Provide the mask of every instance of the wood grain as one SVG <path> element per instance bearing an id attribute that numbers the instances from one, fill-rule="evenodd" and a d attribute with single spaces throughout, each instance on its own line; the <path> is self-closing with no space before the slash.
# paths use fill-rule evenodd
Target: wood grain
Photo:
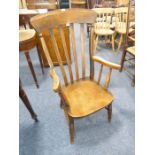
<path id="1" fill-rule="evenodd" d="M 101 109 L 104 108 L 108 109 L 108 117 L 109 121 L 111 120 L 112 108 L 111 104 L 114 98 L 112 94 L 108 91 L 108 87 L 110 82 L 111 73 L 113 69 L 120 70 L 120 65 L 107 61 L 101 58 L 94 55 L 94 41 L 95 35 L 93 25 L 96 20 L 97 14 L 93 10 L 79 9 L 69 9 L 65 10 L 59 10 L 47 13 L 47 14 L 37 16 L 32 18 L 31 21 L 32 24 L 39 34 L 43 34 L 45 32 L 51 31 L 51 37 L 50 41 L 47 45 L 47 49 L 54 48 L 59 64 L 60 69 L 65 82 L 64 86 L 60 84 L 60 81 L 53 67 L 52 61 L 49 54 L 46 55 L 50 65 L 51 69 L 50 74 L 53 79 L 53 90 L 57 92 L 61 99 L 63 105 L 62 108 L 64 108 L 64 112 L 69 124 L 70 138 L 70 142 L 73 143 L 74 141 L 74 118 L 79 118 L 84 117 L 96 112 Z M 58 43 L 55 37 L 54 29 L 58 28 L 60 33 L 59 33 L 61 38 L 64 54 L 67 60 L 70 77 L 72 82 L 67 81 L 67 75 L 64 69 L 62 61 L 60 54 L 60 50 L 57 45 Z M 90 77 L 87 77 L 86 72 L 86 58 L 85 54 L 87 48 L 84 48 L 85 43 L 84 30 L 84 25 L 90 23 L 90 32 L 89 45 L 90 73 Z M 70 34 L 70 38 L 72 45 L 73 61 L 75 65 L 75 72 L 71 70 L 72 68 L 70 63 L 70 59 L 68 57 L 66 43 L 66 39 L 63 33 L 62 27 L 68 25 L 69 25 Z M 74 24 L 79 23 L 80 33 L 81 52 L 82 72 L 82 76 L 80 79 L 79 72 L 79 65 L 76 50 L 76 42 L 77 38 L 75 37 Z M 102 72 L 102 67 L 109 68 L 109 72 L 106 77 L 105 86 L 99 84 Z M 101 67 L 97 83 L 94 79 L 94 62 L 100 63 Z M 76 78 L 74 81 L 72 74 L 75 73 Z M 45 38 L 45 34 L 41 37 Z M 52 43 L 55 46 L 51 46 Z M 50 51 L 46 50 L 47 53 Z"/>

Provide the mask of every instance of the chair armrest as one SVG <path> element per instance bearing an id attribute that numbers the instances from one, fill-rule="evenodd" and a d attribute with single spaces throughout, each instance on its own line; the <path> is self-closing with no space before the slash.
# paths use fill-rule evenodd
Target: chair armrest
<path id="1" fill-rule="evenodd" d="M 50 71 L 50 75 L 53 79 L 54 80 L 53 85 L 53 90 L 56 92 L 58 92 L 60 87 L 60 82 L 58 77 L 55 71 L 53 70 L 55 69 L 51 69 Z"/>
<path id="2" fill-rule="evenodd" d="M 120 70 L 121 66 L 118 64 L 113 63 L 104 59 L 97 56 L 93 56 L 92 59 L 97 62 L 102 64 L 113 69 L 115 69 Z"/>

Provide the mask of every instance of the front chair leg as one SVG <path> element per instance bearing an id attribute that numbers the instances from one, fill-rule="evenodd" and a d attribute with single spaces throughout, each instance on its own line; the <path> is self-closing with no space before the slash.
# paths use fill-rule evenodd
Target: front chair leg
<path id="1" fill-rule="evenodd" d="M 70 139 L 70 143 L 73 144 L 74 142 L 74 118 L 70 116 L 69 117 L 69 125 Z"/>
<path id="2" fill-rule="evenodd" d="M 112 116 L 112 102 L 110 105 L 109 104 L 107 109 L 108 111 L 108 121 L 111 122 Z"/>

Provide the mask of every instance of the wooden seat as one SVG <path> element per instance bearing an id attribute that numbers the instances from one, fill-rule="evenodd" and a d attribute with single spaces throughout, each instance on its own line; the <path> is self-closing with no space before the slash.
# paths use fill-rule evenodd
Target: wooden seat
<path id="1" fill-rule="evenodd" d="M 101 29 L 95 29 L 94 32 L 98 35 L 104 35 L 102 36 L 106 35 L 110 35 L 114 34 L 114 31 L 110 30 L 112 29 L 107 30 Z"/>
<path id="2" fill-rule="evenodd" d="M 95 9 L 91 9 L 96 12 L 98 16 L 97 15 L 96 23 L 94 25 L 94 31 L 96 35 L 95 38 L 95 52 L 98 44 L 98 37 L 101 36 L 105 36 L 106 40 L 109 35 L 111 38 L 112 50 L 114 53 L 114 31 L 112 30 L 111 29 L 112 15 L 114 11 L 113 8 L 93 8 Z M 106 44 L 106 41 L 105 42 Z"/>
<path id="3" fill-rule="evenodd" d="M 29 29 L 25 30 L 20 30 L 19 33 L 19 45 L 20 51 L 25 51 L 30 50 L 36 46 L 37 37 L 36 36 L 36 31 L 33 29 Z"/>
<path id="4" fill-rule="evenodd" d="M 94 56 L 94 38 L 95 33 L 93 28 L 91 28 L 90 38 L 89 53 L 89 63 L 85 63 L 88 56 L 86 58 L 85 37 L 85 28 L 87 24 L 90 24 L 90 28 L 94 25 L 97 15 L 93 10 L 83 9 L 64 9 L 47 13 L 47 14 L 35 16 L 36 17 L 31 18 L 31 23 L 38 33 L 40 34 L 45 54 L 51 69 L 50 74 L 53 79 L 53 90 L 58 93 L 61 99 L 61 104 L 63 108 L 66 117 L 68 121 L 70 134 L 70 142 L 73 143 L 74 141 L 74 119 L 84 117 L 97 111 L 103 108 L 107 109 L 108 113 L 108 119 L 110 123 L 112 114 L 112 106 L 113 96 L 108 90 L 111 74 L 113 69 L 120 70 L 120 65 L 107 61 L 100 57 Z M 49 54 L 49 49 L 45 40 L 44 31 L 48 31 L 51 37 L 51 41 L 54 46 L 54 50 L 58 60 L 63 79 L 61 82 L 56 72 L 51 58 Z M 62 60 L 60 53 L 61 52 L 58 47 L 58 43 L 55 38 L 54 29 L 56 26 L 59 30 L 59 33 L 62 43 L 68 66 L 64 68 Z M 70 32 L 70 36 L 72 52 L 71 61 L 68 54 L 68 50 L 66 44 L 66 39 L 64 35 L 63 27 L 68 25 Z M 76 40 L 74 26 L 76 24 L 77 29 L 79 25 L 80 33 L 80 45 L 81 49 L 77 51 L 82 53 L 77 56 Z M 103 67 L 108 70 L 105 81 L 103 85 L 100 84 Z M 98 79 L 96 80 L 94 75 L 95 73 L 94 64 L 95 62 L 100 65 L 100 69 L 98 75 Z M 89 65 L 90 71 L 88 71 L 86 65 Z M 81 59 L 81 68 L 78 64 Z M 68 72 L 65 70 L 68 69 Z"/>
<path id="5" fill-rule="evenodd" d="M 126 22 L 119 22 L 121 23 L 117 23 L 120 25 L 116 27 L 115 30 L 116 32 L 123 35 L 126 34 Z M 133 30 L 133 28 L 129 28 L 129 32 L 132 32 Z M 130 26 L 134 26 L 132 25 L 134 24 L 130 25 Z"/>
<path id="6" fill-rule="evenodd" d="M 80 80 L 70 85 L 62 88 L 62 94 L 70 108 L 69 109 L 69 115 L 73 117 L 82 117 L 90 114 L 105 107 L 111 103 L 112 103 L 113 99 L 113 95 L 105 90 L 96 82 L 88 80 Z"/>
<path id="7" fill-rule="evenodd" d="M 29 66 L 34 80 L 37 87 L 38 89 L 39 87 L 39 86 L 36 76 L 33 66 L 31 59 L 29 55 L 30 50 L 36 46 L 38 47 L 37 44 L 38 43 L 37 39 L 37 35 L 35 30 L 33 29 L 27 29 L 25 30 L 19 30 L 19 48 L 20 52 L 24 52 L 25 55 Z M 39 53 L 38 50 L 37 50 L 40 62 L 41 67 L 42 69 L 42 73 L 44 73 L 43 68 L 43 66 L 41 58 Z"/>
<path id="8" fill-rule="evenodd" d="M 131 46 L 133 47 L 128 47 L 126 50 L 131 54 L 135 56 L 135 46 Z"/>

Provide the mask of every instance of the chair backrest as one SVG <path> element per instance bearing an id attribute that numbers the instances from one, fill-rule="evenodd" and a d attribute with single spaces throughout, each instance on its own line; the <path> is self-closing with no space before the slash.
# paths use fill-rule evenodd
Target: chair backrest
<path id="1" fill-rule="evenodd" d="M 119 8 L 115 8 L 115 29 L 126 29 L 127 20 L 128 14 L 128 7 L 121 7 Z"/>
<path id="2" fill-rule="evenodd" d="M 112 21 L 112 16 L 114 12 L 114 9 L 112 8 L 95 8 L 91 10 L 95 11 L 97 13 L 97 17 L 96 22 L 94 26 L 96 29 L 110 29 L 110 25 Z"/>
<path id="3" fill-rule="evenodd" d="M 95 22 L 97 15 L 94 11 L 86 9 L 63 9 L 61 10 L 57 10 L 33 17 L 31 19 L 31 23 L 32 25 L 39 34 L 40 35 L 42 35 L 41 40 L 43 44 L 44 51 L 49 64 L 52 69 L 54 68 L 53 63 L 49 55 L 48 48 L 44 38 L 44 33 L 45 31 L 50 33 L 51 37 L 51 41 L 54 47 L 54 51 L 56 56 L 63 76 L 64 84 L 66 85 L 80 79 L 81 78 L 85 79 L 86 75 L 86 61 L 85 34 L 84 36 L 85 25 L 89 23 L 89 24 L 93 24 Z M 65 54 L 68 67 L 69 75 L 69 79 L 67 76 L 65 68 L 64 68 L 60 52 L 58 48 L 58 42 L 57 42 L 55 37 L 54 30 L 56 27 L 59 31 L 60 36 L 63 48 Z M 71 61 L 66 44 L 66 37 L 65 39 L 63 28 L 67 26 L 68 28 L 69 26 L 70 34 L 70 38 L 72 47 L 73 61 L 75 67 L 72 68 L 71 63 Z M 76 34 L 79 33 L 74 31 L 75 24 L 80 26 L 80 49 L 77 50 L 76 38 Z M 80 77 L 79 68 L 81 62 L 82 73 L 82 77 Z M 77 58 L 77 52 L 80 52 L 81 50 L 81 58 Z M 90 64 L 90 74 L 92 73 L 91 68 L 91 61 Z M 76 77 L 73 77 L 73 72 L 75 72 Z M 90 58 L 91 56 L 91 49 L 89 52 Z M 92 42 L 94 41 L 89 41 Z"/>

